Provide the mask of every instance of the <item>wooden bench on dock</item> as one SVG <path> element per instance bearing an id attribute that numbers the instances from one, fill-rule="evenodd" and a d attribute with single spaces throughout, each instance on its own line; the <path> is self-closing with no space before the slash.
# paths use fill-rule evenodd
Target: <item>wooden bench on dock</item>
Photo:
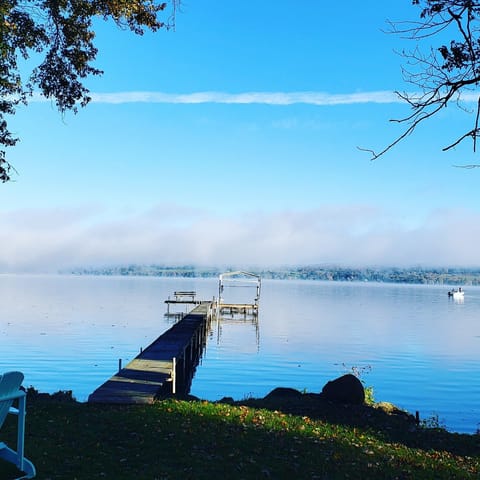
<path id="1" fill-rule="evenodd" d="M 202 303 L 202 302 L 196 299 L 196 292 L 194 291 L 175 291 L 173 295 L 174 298 L 172 299 L 169 297 L 166 301 L 165 299 L 165 303 L 169 304 L 173 303 L 192 304 L 198 304 Z"/>
<path id="2" fill-rule="evenodd" d="M 182 301 L 186 299 L 186 298 L 190 298 L 191 301 L 195 301 L 196 293 L 196 291 L 175 291 L 174 294 L 175 300 L 180 301 Z"/>

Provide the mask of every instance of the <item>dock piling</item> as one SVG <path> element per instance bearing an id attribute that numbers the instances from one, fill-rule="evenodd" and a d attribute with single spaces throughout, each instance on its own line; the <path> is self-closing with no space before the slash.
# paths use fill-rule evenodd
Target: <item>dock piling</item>
<path id="1" fill-rule="evenodd" d="M 171 373 L 172 385 L 172 394 L 175 395 L 176 393 L 176 357 L 173 357 L 172 362 L 172 369 Z"/>

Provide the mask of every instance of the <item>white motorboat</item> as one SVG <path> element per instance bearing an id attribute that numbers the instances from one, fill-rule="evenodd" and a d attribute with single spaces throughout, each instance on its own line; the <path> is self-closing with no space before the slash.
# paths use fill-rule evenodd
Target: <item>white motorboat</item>
<path id="1" fill-rule="evenodd" d="M 448 296 L 451 297 L 456 300 L 464 299 L 464 292 L 461 287 L 458 290 L 454 289 L 448 292 Z"/>

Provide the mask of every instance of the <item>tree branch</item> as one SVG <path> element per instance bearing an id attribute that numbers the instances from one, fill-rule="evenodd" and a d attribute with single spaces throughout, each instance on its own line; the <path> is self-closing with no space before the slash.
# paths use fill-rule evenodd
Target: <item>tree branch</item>
<path id="1" fill-rule="evenodd" d="M 462 109 L 462 93 L 480 85 L 480 2 L 471 0 L 413 0 L 412 4 L 421 6 L 420 22 L 388 22 L 391 28 L 390 32 L 416 42 L 415 50 L 408 52 L 402 51 L 400 55 L 407 60 L 407 68 L 403 67 L 402 72 L 405 81 L 413 85 L 420 93 L 415 94 L 394 92 L 411 107 L 411 113 L 403 118 L 389 120 L 400 124 L 407 123 L 408 127 L 398 137 L 377 153 L 371 149 L 360 148 L 360 150 L 370 152 L 372 161 L 379 158 L 416 130 L 420 124 L 433 117 L 443 108 L 454 101 L 458 107 Z M 473 127 L 441 150 L 446 151 L 452 149 L 471 136 L 473 143 L 473 151 L 476 152 L 477 139 L 480 135 L 480 95 L 477 100 L 476 115 Z M 420 43 L 428 39 L 436 37 L 440 35 L 450 34 L 452 39 L 449 45 L 440 44 L 435 48 L 430 46 L 428 55 L 421 54 Z"/>

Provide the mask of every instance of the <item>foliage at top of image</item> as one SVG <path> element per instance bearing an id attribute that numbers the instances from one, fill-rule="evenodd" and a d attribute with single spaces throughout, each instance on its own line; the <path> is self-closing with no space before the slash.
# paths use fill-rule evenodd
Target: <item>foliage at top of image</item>
<path id="1" fill-rule="evenodd" d="M 14 115 L 19 104 L 26 104 L 33 93 L 42 95 L 53 102 L 61 113 L 68 111 L 76 112 L 79 106 L 85 106 L 90 102 L 89 92 L 83 83 L 87 77 L 101 75 L 103 71 L 93 66 L 97 53 L 93 23 L 94 19 L 112 21 L 120 27 L 142 36 L 145 30 L 155 31 L 172 26 L 180 0 L 159 1 L 144 0 L 0 0 L 0 183 L 9 181 L 15 169 L 7 160 L 5 148 L 15 146 L 19 139 L 9 130 L 6 117 Z M 407 125 L 402 134 L 379 152 L 362 148 L 370 153 L 372 160 L 380 157 L 413 132 L 419 124 L 432 117 L 449 104 L 454 103 L 468 112 L 468 103 L 473 99 L 477 103 L 472 127 L 446 145 L 443 150 L 449 150 L 467 139 L 472 139 L 474 152 L 480 131 L 480 97 L 474 92 L 480 82 L 480 41 L 479 28 L 480 2 L 471 0 L 412 0 L 413 6 L 420 9 L 418 21 L 391 22 L 391 32 L 414 42 L 415 46 L 410 52 L 405 50 L 400 53 L 407 60 L 403 72 L 404 79 L 417 89 L 415 93 L 396 92 L 411 108 L 411 114 L 394 122 Z M 40 62 L 25 78 L 21 72 L 31 60 L 39 58 Z M 428 40 L 428 46 L 425 51 L 419 47 Z M 473 168 L 478 165 L 462 165 Z"/>
<path id="2" fill-rule="evenodd" d="M 53 100 L 61 114 L 69 110 L 77 112 L 78 106 L 85 106 L 90 102 L 89 92 L 83 83 L 85 78 L 103 74 L 101 70 L 92 66 L 97 54 L 93 24 L 94 19 L 110 20 L 123 29 L 127 29 L 141 36 L 147 29 L 154 32 L 162 28 L 168 28 L 173 25 L 175 10 L 180 0 L 171 0 L 167 3 L 149 0 L 0 0 L 0 147 L 13 147 L 19 140 L 8 128 L 6 117 L 15 113 L 18 104 L 27 104 L 36 87 L 45 98 Z M 6 159 L 5 150 L 0 150 L 0 181 L 5 182 L 10 180 L 14 169 Z M 22 77 L 21 70 L 32 57 L 41 61 L 30 73 L 28 78 Z M 166 11 L 169 3 L 173 11 Z"/>

